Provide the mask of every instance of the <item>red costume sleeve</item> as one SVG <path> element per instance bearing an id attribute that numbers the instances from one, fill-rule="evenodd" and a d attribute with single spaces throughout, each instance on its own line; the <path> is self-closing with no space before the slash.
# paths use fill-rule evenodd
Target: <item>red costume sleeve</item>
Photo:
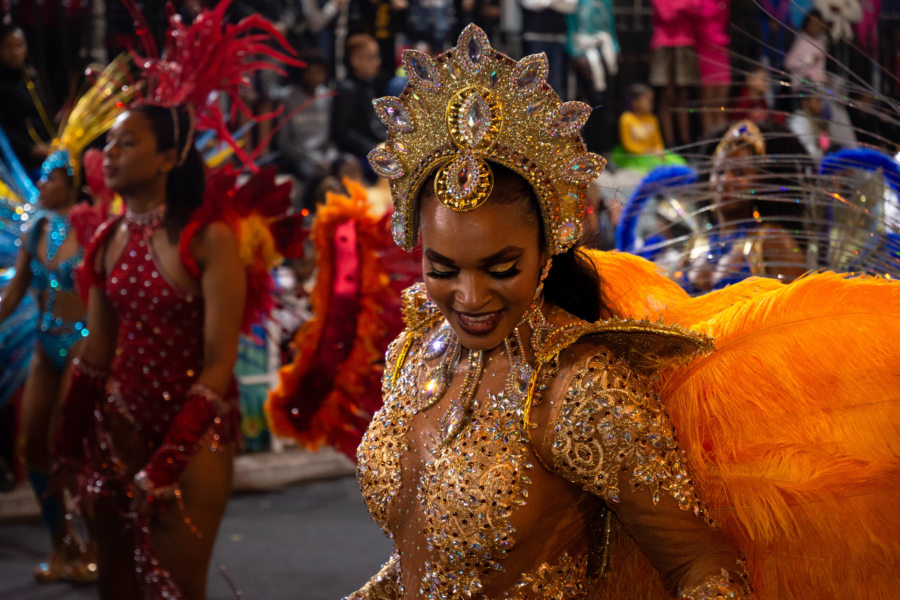
<path id="1" fill-rule="evenodd" d="M 173 421 L 171 428 L 163 442 L 140 473 L 136 477 L 136 481 L 150 494 L 158 494 L 175 485 L 191 458 L 199 448 L 207 432 L 216 427 L 221 427 L 225 416 L 230 409 L 219 396 L 202 384 L 196 384 L 191 387 L 186 403 Z"/>

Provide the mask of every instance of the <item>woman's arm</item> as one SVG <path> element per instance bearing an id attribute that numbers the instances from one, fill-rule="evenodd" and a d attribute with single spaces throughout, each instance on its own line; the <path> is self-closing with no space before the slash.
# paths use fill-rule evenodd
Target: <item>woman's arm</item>
<path id="1" fill-rule="evenodd" d="M 231 383 L 238 351 L 238 342 L 246 298 L 246 271 L 238 253 L 237 239 L 231 228 L 223 223 L 213 223 L 207 227 L 199 241 L 196 257 L 202 270 L 201 285 L 204 302 L 204 356 L 203 367 L 196 383 L 206 386 L 218 394 L 224 394 Z"/>
<path id="2" fill-rule="evenodd" d="M 239 257 L 237 240 L 232 230 L 223 223 L 212 223 L 198 237 L 195 248 L 195 256 L 202 270 L 201 285 L 204 300 L 203 367 L 196 381 L 189 391 L 187 401 L 174 419 L 169 433 L 143 470 L 136 475 L 135 480 L 149 495 L 160 494 L 175 484 L 205 435 L 229 408 L 222 399 L 232 382 L 246 293 L 246 275 L 245 268 Z"/>
<path id="3" fill-rule="evenodd" d="M 604 351 L 596 350 L 576 363 L 571 377 L 564 385 L 563 400 L 547 410 L 550 416 L 537 448 L 545 462 L 562 476 L 603 499 L 659 572 L 666 587 L 676 598 L 718 598 L 705 590 L 727 591 L 735 599 L 751 598 L 738 553 L 711 520 L 694 487 L 682 450 L 678 447 L 673 429 L 647 378 L 637 375 L 627 364 Z"/>
<path id="4" fill-rule="evenodd" d="M 26 294 L 32 275 L 30 268 L 30 257 L 25 250 L 25 240 L 23 236 L 21 246 L 18 253 L 15 266 L 16 271 L 13 279 L 6 288 L 0 300 L 0 324 L 11 315 Z"/>

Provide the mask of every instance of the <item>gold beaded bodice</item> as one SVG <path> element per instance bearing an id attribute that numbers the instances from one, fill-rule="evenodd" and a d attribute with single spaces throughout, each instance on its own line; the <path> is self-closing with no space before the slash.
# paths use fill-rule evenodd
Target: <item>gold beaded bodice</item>
<path id="1" fill-rule="evenodd" d="M 648 334 L 628 347 L 655 359 L 688 354 L 704 349 L 708 342 L 684 332 L 655 325 L 618 322 L 587 324 L 556 308 L 545 326 L 529 329 L 532 354 L 517 377 L 509 375 L 506 363 L 483 357 L 483 371 L 458 426 L 446 422 L 473 371 L 472 363 L 447 375 L 450 384 L 436 380 L 454 348 L 445 342 L 450 330 L 418 289 L 406 297 L 407 329 L 389 348 L 383 384 L 384 407 L 376 414 L 358 450 L 358 473 L 362 492 L 374 519 L 394 541 L 395 553 L 379 574 L 351 598 L 474 598 L 580 599 L 586 597 L 591 571 L 591 525 L 605 504 L 616 505 L 622 488 L 640 488 L 650 504 L 668 496 L 682 510 L 706 519 L 705 509 L 696 497 L 673 431 L 651 389 L 650 382 L 612 349 L 640 329 Z M 566 351 L 587 334 L 597 335 L 605 344 L 590 343 L 578 352 Z M 435 401 L 434 386 L 448 385 L 443 398 Z"/>

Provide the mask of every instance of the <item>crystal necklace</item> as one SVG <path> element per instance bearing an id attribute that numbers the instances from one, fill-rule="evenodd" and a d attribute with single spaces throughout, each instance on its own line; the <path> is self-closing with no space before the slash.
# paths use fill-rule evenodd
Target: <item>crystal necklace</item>
<path id="1" fill-rule="evenodd" d="M 126 222 L 130 225 L 153 228 L 159 225 L 164 219 L 166 211 L 166 206 L 164 203 L 143 212 L 133 212 L 130 208 L 126 208 L 124 217 Z"/>
<path id="2" fill-rule="evenodd" d="M 418 412 L 435 405 L 447 391 L 453 373 L 459 363 L 462 349 L 458 339 L 447 322 L 425 343 L 421 356 L 423 362 L 442 356 L 442 360 L 418 389 Z M 531 327 L 534 335 L 545 337 L 552 328 L 543 317 L 539 306 L 532 306 L 511 334 L 503 342 L 503 351 L 508 360 L 508 369 L 502 394 L 509 400 L 525 397 L 534 369 L 527 361 L 520 331 L 521 325 L 527 322 Z M 464 426 L 482 378 L 484 367 L 484 351 L 467 350 L 465 376 L 457 397 L 452 399 L 449 408 L 439 419 L 440 445 L 444 446 L 454 439 Z"/>

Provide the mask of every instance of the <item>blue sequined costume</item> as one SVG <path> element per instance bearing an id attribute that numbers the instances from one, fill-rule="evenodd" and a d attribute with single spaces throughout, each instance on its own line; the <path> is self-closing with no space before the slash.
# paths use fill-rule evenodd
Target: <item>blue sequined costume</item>
<path id="1" fill-rule="evenodd" d="M 46 293 L 46 300 L 39 319 L 38 343 L 57 369 L 62 370 L 65 366 L 71 346 L 89 334 L 84 321 L 68 321 L 54 315 L 54 306 L 59 291 L 76 293 L 74 275 L 83 255 L 83 249 L 79 249 L 77 253 L 68 259 L 53 266 L 53 261 L 60 247 L 69 233 L 70 225 L 66 217 L 53 214 L 39 215 L 27 239 L 27 249 L 30 259 L 30 268 L 32 272 L 31 287 L 40 295 Z M 49 265 L 36 256 L 41 227 L 44 221 L 48 222 L 47 243 L 47 258 Z"/>

